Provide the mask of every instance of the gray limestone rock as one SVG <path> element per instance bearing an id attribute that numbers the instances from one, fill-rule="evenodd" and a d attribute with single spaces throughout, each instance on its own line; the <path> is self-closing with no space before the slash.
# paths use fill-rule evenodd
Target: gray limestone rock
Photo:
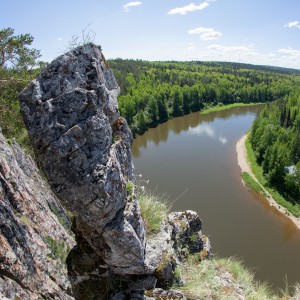
<path id="1" fill-rule="evenodd" d="M 146 250 L 146 259 L 149 266 L 155 268 L 155 276 L 157 279 L 157 287 L 164 288 L 164 289 L 169 288 L 175 283 L 177 285 L 182 285 L 183 283 L 176 269 L 184 258 L 191 254 L 199 253 L 201 259 L 209 258 L 211 250 L 209 239 L 206 236 L 202 235 L 202 222 L 199 216 L 196 212 L 189 210 L 182 212 L 174 212 L 168 215 L 166 221 L 162 224 L 161 229 L 157 234 L 148 238 Z"/>
<path id="2" fill-rule="evenodd" d="M 132 135 L 125 119 L 119 116 L 117 103 L 118 85 L 102 54 L 100 47 L 90 43 L 75 49 L 57 58 L 44 69 L 19 96 L 21 109 L 38 162 L 47 177 L 52 189 L 75 217 L 71 228 L 75 235 L 77 244 L 71 251 L 67 259 L 68 273 L 76 299 L 109 299 L 107 295 L 115 294 L 114 299 L 143 299 L 144 290 L 153 290 L 155 286 L 168 287 L 175 281 L 180 282 L 175 270 L 185 252 L 192 253 L 205 249 L 208 254 L 210 250 L 209 241 L 204 244 L 201 232 L 202 221 L 195 212 L 188 211 L 181 213 L 175 213 L 166 218 L 160 232 L 150 238 L 147 243 L 145 229 L 138 202 L 132 188 L 135 181 L 131 150 Z M 160 290 L 153 297 L 168 297 L 173 299 L 174 294 Z M 182 295 L 178 294 L 179 299 L 185 299 Z"/>
<path id="3" fill-rule="evenodd" d="M 119 117 L 117 98 L 119 88 L 113 75 L 104 58 L 100 47 L 91 43 L 80 47 L 61 56 L 50 63 L 40 74 L 19 96 L 21 109 L 37 159 L 48 179 L 52 189 L 76 218 L 76 230 L 87 242 L 96 254 L 100 256 L 111 272 L 118 274 L 145 274 L 154 272 L 145 265 L 145 230 L 138 202 L 126 189 L 128 182 L 134 181 L 133 167 L 131 151 L 132 135 L 125 119 Z"/>

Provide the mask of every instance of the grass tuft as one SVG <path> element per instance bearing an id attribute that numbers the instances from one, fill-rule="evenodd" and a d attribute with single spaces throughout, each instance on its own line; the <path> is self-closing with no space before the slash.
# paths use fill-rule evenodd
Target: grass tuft
<path id="1" fill-rule="evenodd" d="M 142 217 L 145 223 L 146 230 L 149 235 L 154 234 L 160 230 L 162 221 L 165 220 L 167 215 L 170 211 L 166 197 L 163 195 L 157 195 L 150 191 L 144 191 L 138 193 L 138 197 L 141 209 Z"/>
<path id="2" fill-rule="evenodd" d="M 276 298 L 271 292 L 267 285 L 255 282 L 253 273 L 243 266 L 240 261 L 234 258 L 224 259 L 226 258 L 214 258 L 209 260 L 205 260 L 200 262 L 198 257 L 194 255 L 189 257 L 181 266 L 181 275 L 186 283 L 187 284 L 179 289 L 192 299 L 238 299 L 242 296 L 247 299 L 271 300 Z"/>

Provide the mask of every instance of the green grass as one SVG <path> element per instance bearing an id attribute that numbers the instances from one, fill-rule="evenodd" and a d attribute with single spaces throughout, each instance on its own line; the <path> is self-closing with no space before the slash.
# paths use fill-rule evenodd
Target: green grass
<path id="1" fill-rule="evenodd" d="M 196 255 L 192 255 L 179 267 L 181 268 L 180 273 L 186 284 L 182 287 L 176 287 L 180 290 L 189 298 L 194 299 L 239 299 L 237 291 L 241 291 L 242 295 L 247 299 L 259 300 L 268 300 L 277 299 L 265 283 L 261 284 L 255 281 L 253 273 L 244 267 L 237 259 L 231 258 L 227 259 L 221 258 L 214 258 L 207 260 L 199 261 L 199 259 Z"/>
<path id="2" fill-rule="evenodd" d="M 261 187 L 252 177 L 249 173 L 245 172 L 243 172 L 242 175 L 243 183 L 244 181 L 245 185 L 251 189 L 260 193 L 266 197 L 267 196 L 265 192 Z"/>
<path id="3" fill-rule="evenodd" d="M 60 260 L 64 265 L 66 261 L 66 259 L 70 251 L 70 249 L 68 245 L 63 241 L 58 241 L 49 236 L 45 236 L 44 240 L 48 247 L 51 251 L 50 257 L 53 259 L 57 259 Z"/>
<path id="4" fill-rule="evenodd" d="M 252 148 L 248 137 L 246 140 L 246 147 L 248 159 L 251 169 L 253 173 L 260 183 L 271 195 L 277 203 L 285 208 L 288 212 L 297 217 L 300 217 L 300 205 L 298 204 L 294 204 L 286 200 L 278 191 L 275 187 L 271 186 L 270 185 L 267 180 L 264 176 L 263 174 L 263 170 L 261 166 L 257 164 L 256 159 L 256 157 L 253 149 Z"/>
<path id="5" fill-rule="evenodd" d="M 220 111 L 230 109 L 235 107 L 239 107 L 252 106 L 261 104 L 263 103 L 238 103 L 228 104 L 226 105 L 222 103 L 220 103 L 215 106 L 210 107 L 206 108 L 199 113 L 204 115 L 213 112 Z"/>
<path id="6" fill-rule="evenodd" d="M 139 192 L 137 196 L 140 204 L 142 217 L 144 221 L 146 229 L 148 235 L 154 234 L 160 230 L 162 221 L 165 220 L 167 215 L 170 211 L 167 200 L 165 196 L 157 195 L 152 192 L 148 191 L 142 191 L 144 192 Z"/>

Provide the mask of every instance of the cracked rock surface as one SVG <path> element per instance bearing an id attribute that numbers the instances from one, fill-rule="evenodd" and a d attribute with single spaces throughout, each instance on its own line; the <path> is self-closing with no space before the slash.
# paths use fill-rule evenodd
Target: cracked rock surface
<path id="1" fill-rule="evenodd" d="M 74 299 L 71 295 L 70 284 L 64 259 L 75 243 L 68 229 L 69 221 L 61 205 L 38 170 L 36 165 L 30 156 L 24 153 L 16 142 L 10 145 L 0 132 L 0 299 L 20 299 L 24 300 L 47 299 L 56 299 L 69 300 Z M 59 244 L 60 252 L 56 249 Z"/>
<path id="2" fill-rule="evenodd" d="M 52 61 L 41 73 L 19 96 L 21 109 L 37 159 L 48 179 L 52 189 L 76 218 L 76 231 L 103 261 L 109 271 L 115 274 L 146 274 L 155 271 L 145 265 L 145 229 L 140 213 L 139 205 L 135 198 L 130 195 L 126 188 L 128 182 L 134 181 L 133 167 L 131 151 L 132 135 L 125 119 L 119 117 L 117 98 L 119 88 L 111 70 L 109 69 L 99 46 L 89 43 L 65 54 Z"/>

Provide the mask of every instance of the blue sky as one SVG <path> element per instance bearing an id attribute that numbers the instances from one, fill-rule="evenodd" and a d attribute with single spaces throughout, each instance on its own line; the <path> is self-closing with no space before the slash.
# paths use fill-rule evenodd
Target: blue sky
<path id="1" fill-rule="evenodd" d="M 70 40 L 74 35 L 82 36 L 82 30 L 94 37 L 94 42 L 101 45 L 106 58 L 114 58 L 118 57 L 151 60 L 200 60 L 229 61 L 289 67 L 300 69 L 300 0 L 208 0 L 204 1 L 176 0 L 142 0 L 138 1 L 114 0 L 60 0 L 43 1 L 31 0 L 3 0 L 1 4 L 0 19 L 0 28 L 11 27 L 15 29 L 15 34 L 28 33 L 32 34 L 35 40 L 33 46 L 42 52 L 42 60 L 49 61 L 66 51 Z"/>

